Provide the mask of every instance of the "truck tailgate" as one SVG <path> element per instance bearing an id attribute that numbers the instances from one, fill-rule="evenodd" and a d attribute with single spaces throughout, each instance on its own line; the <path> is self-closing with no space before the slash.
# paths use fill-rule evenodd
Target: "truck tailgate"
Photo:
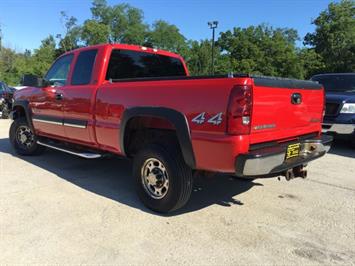
<path id="1" fill-rule="evenodd" d="M 314 82 L 297 80 L 262 77 L 255 77 L 253 91 L 253 104 L 251 124 L 250 144 L 263 142 L 287 139 L 291 139 L 295 137 L 321 131 L 321 124 L 323 112 L 324 98 L 323 90 L 322 86 Z"/>

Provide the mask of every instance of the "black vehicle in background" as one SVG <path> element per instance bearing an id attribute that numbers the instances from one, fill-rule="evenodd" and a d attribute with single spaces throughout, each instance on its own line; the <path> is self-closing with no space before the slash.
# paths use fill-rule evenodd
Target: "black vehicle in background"
<path id="1" fill-rule="evenodd" d="M 0 81 L 0 118 L 1 118 L 5 119 L 9 117 L 10 112 L 12 108 L 13 98 L 14 92 L 15 94 L 16 89 L 12 88 L 7 86 L 6 83 Z"/>
<path id="2" fill-rule="evenodd" d="M 329 74 L 321 74 L 313 76 L 311 80 L 320 82 L 324 86 L 326 94 L 326 107 L 324 119 L 322 126 L 324 132 L 335 135 L 336 137 L 345 138 L 351 141 L 355 147 L 355 73 L 331 73 Z"/>

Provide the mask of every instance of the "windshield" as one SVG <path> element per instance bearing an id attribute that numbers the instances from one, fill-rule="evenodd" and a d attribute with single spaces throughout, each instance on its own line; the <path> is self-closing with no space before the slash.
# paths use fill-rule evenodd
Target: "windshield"
<path id="1" fill-rule="evenodd" d="M 353 75 L 328 75 L 316 76 L 312 78 L 312 80 L 317 81 L 323 85 L 326 91 L 330 91 L 349 92 L 355 92 L 355 74 Z"/>

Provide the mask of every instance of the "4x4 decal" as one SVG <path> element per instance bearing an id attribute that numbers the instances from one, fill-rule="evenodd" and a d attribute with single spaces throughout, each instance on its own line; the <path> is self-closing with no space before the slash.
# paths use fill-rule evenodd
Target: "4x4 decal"
<path id="1" fill-rule="evenodd" d="M 218 125 L 222 123 L 223 119 L 223 113 L 221 112 L 213 116 L 209 119 L 208 118 L 207 123 L 213 124 L 214 125 Z M 193 122 L 200 125 L 206 122 L 206 116 L 205 118 L 206 112 L 204 112 L 199 114 L 191 120 Z"/>
<path id="2" fill-rule="evenodd" d="M 192 122 L 199 124 L 203 124 L 205 121 L 205 112 L 201 113 L 192 119 Z"/>
<path id="3" fill-rule="evenodd" d="M 208 120 L 207 122 L 212 124 L 217 125 L 221 124 L 223 120 L 222 116 L 222 112 L 221 112 L 217 114 Z"/>

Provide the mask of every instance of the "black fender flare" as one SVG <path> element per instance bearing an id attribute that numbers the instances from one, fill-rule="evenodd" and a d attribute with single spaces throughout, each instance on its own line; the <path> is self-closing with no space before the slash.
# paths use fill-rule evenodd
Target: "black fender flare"
<path id="1" fill-rule="evenodd" d="M 15 102 L 13 103 L 11 115 L 10 115 L 13 120 L 17 119 L 18 117 L 16 113 L 16 107 L 20 106 L 21 107 L 24 109 L 25 115 L 28 122 L 28 124 L 31 128 L 33 130 L 34 128 L 32 123 L 31 114 L 32 114 L 31 111 L 29 104 L 29 101 L 25 100 L 15 100 Z"/>
<path id="2" fill-rule="evenodd" d="M 124 143 L 125 139 L 125 131 L 127 123 L 134 117 L 155 117 L 165 119 L 169 121 L 175 127 L 178 140 L 182 153 L 184 159 L 187 165 L 194 169 L 196 165 L 195 163 L 195 159 L 191 140 L 190 131 L 186 117 L 181 113 L 173 109 L 162 107 L 134 107 L 125 110 L 122 116 L 120 127 L 120 132 L 119 141 L 121 150 L 124 155 L 126 155 L 125 147 Z"/>

